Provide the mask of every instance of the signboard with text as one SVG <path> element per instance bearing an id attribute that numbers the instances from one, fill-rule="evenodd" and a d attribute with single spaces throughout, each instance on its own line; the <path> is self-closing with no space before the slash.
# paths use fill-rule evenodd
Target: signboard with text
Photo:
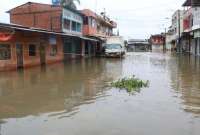
<path id="1" fill-rule="evenodd" d="M 82 25 L 83 20 L 81 16 L 81 15 L 78 14 L 71 11 L 67 9 L 63 9 L 63 18 L 77 22 L 81 23 Z"/>

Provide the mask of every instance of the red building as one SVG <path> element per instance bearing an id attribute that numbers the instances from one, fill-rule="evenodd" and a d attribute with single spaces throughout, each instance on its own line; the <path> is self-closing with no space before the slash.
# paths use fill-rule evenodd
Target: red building
<path id="1" fill-rule="evenodd" d="M 38 3 L 29 2 L 14 8 L 8 11 L 8 12 L 10 15 L 10 19 L 11 23 L 16 24 L 22 25 L 22 26 L 38 28 L 56 32 L 61 32 L 62 30 L 62 20 L 61 22 L 62 14 L 62 8 L 59 6 L 55 6 L 47 4 L 44 4 Z"/>
<path id="2" fill-rule="evenodd" d="M 0 71 L 10 70 L 14 70 L 21 67 L 25 68 L 39 65 L 44 64 L 48 64 L 62 61 L 65 58 L 79 58 L 85 56 L 92 56 L 96 55 L 96 47 L 99 40 L 94 39 L 82 36 L 82 15 L 79 11 L 75 10 L 52 5 L 28 2 L 28 3 L 19 6 L 8 11 L 10 15 L 11 24 L 0 23 Z"/>
<path id="3" fill-rule="evenodd" d="M 85 9 L 81 11 L 84 16 L 83 19 L 84 17 L 83 33 L 84 35 L 89 36 L 101 38 L 105 38 L 113 35 L 113 29 L 117 27 L 117 24 L 105 15 L 105 13 L 102 13 L 102 15 L 98 15 L 94 12 L 88 9 Z"/>
<path id="4" fill-rule="evenodd" d="M 164 49 L 165 41 L 165 36 L 162 34 L 156 34 L 158 35 L 153 35 L 150 37 L 150 41 L 152 46 L 152 50 L 163 50 Z"/>
<path id="5" fill-rule="evenodd" d="M 11 24 L 0 23 L 0 71 L 17 69 L 22 67 L 24 68 L 44 64 L 48 64 L 61 61 L 66 58 L 78 58 L 86 56 L 94 56 L 98 54 L 101 50 L 102 43 L 105 39 L 113 34 L 113 28 L 116 28 L 116 23 L 110 20 L 103 12 L 101 16 L 87 9 L 80 11 L 66 7 L 62 7 L 58 5 L 43 4 L 39 3 L 29 2 L 9 10 Z"/>
<path id="6" fill-rule="evenodd" d="M 32 28 L 15 25 L 8 24 L 4 24 L 0 23 L 1 36 L 0 37 L 0 71 L 10 70 L 14 70 L 18 68 L 24 67 L 25 68 L 44 64 L 48 64 L 62 61 L 63 59 L 63 53 L 62 34 L 52 32 L 43 30 L 41 29 L 34 29 Z"/>

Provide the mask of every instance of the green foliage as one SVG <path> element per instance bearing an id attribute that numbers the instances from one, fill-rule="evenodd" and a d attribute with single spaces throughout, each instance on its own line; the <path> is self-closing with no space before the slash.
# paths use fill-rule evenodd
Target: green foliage
<path id="1" fill-rule="evenodd" d="M 111 85 L 113 87 L 121 89 L 125 89 L 128 90 L 126 91 L 130 93 L 133 92 L 138 91 L 142 88 L 144 87 L 148 87 L 149 83 L 149 81 L 147 81 L 145 82 L 137 78 L 136 79 L 134 75 L 133 77 L 129 78 L 124 78 L 119 80 L 115 82 L 112 82 Z"/>
<path id="2" fill-rule="evenodd" d="M 60 4 L 62 5 L 60 6 L 66 7 L 73 8 L 71 9 L 76 9 L 76 6 L 74 2 L 78 2 L 76 3 L 80 4 L 80 0 L 61 0 Z"/>

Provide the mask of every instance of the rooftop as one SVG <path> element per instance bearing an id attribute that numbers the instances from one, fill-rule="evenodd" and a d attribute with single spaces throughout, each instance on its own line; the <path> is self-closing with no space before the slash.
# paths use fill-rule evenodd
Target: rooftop
<path id="1" fill-rule="evenodd" d="M 183 4 L 182 6 L 200 6 L 200 0 L 186 0 Z"/>

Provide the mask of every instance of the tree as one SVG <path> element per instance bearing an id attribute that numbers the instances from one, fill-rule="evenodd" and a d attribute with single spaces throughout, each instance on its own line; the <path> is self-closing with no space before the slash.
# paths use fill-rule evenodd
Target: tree
<path id="1" fill-rule="evenodd" d="M 61 0 L 61 6 L 65 7 L 69 7 L 73 9 L 77 9 L 76 4 L 73 2 L 78 2 L 76 3 L 80 4 L 80 0 Z"/>

